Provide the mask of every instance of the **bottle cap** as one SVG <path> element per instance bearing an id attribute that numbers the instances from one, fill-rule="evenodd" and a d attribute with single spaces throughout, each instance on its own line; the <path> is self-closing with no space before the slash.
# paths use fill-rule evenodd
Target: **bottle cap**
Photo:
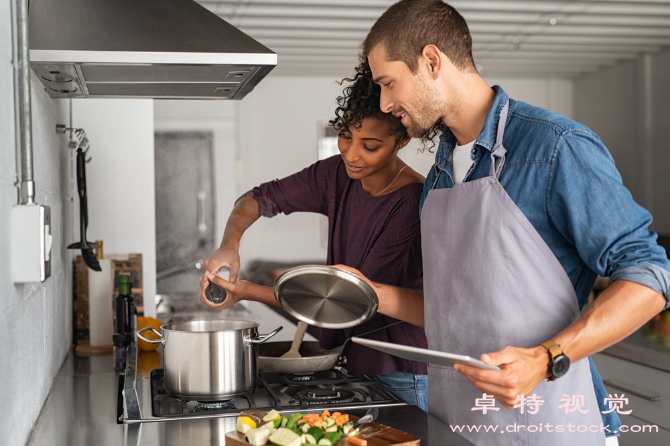
<path id="1" fill-rule="evenodd" d="M 126 274 L 123 274 L 118 276 L 119 289 L 119 294 L 123 295 L 127 295 L 130 294 L 131 289 L 130 282 L 130 276 Z"/>

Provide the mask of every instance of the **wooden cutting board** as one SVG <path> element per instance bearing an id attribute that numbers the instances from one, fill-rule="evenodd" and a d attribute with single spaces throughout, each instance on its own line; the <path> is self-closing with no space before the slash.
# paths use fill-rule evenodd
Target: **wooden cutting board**
<path id="1" fill-rule="evenodd" d="M 369 446 L 395 446 L 399 445 L 408 446 L 418 446 L 420 443 L 420 439 L 410 434 L 382 424 L 372 422 L 364 425 L 360 428 L 358 438 L 367 440 Z M 226 432 L 226 445 L 231 446 L 249 446 L 250 444 L 245 439 L 244 435 L 236 431 Z M 253 419 L 259 427 L 266 423 L 261 420 L 267 413 L 262 411 L 254 410 L 244 411 L 239 416 L 247 416 Z M 335 446 L 342 446 L 353 445 L 347 441 L 346 436 L 340 439 Z M 356 416 L 350 415 L 349 418 L 355 424 L 360 418 Z M 266 444 L 271 445 L 271 443 Z"/>

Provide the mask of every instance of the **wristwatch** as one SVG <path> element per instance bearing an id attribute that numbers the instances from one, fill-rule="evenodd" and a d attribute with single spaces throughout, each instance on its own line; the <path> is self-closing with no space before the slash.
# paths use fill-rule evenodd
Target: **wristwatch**
<path id="1" fill-rule="evenodd" d="M 570 360 L 563 352 L 559 344 L 557 344 L 551 340 L 541 344 L 548 350 L 551 361 L 549 368 L 550 376 L 547 380 L 553 381 L 563 376 L 568 372 L 570 365 Z"/>

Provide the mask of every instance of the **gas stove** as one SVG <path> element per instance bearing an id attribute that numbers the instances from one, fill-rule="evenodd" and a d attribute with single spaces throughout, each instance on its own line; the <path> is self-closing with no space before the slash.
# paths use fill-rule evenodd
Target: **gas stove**
<path id="1" fill-rule="evenodd" d="M 399 406 L 408 404 L 369 376 L 349 376 L 344 369 L 337 368 L 310 374 L 280 374 L 260 373 L 257 387 L 252 395 L 221 402 L 201 402 L 180 400 L 168 394 L 163 384 L 164 374 L 163 369 L 156 369 L 149 372 L 136 373 L 135 367 L 136 361 L 134 346 L 131 346 L 125 376 L 120 380 L 119 391 L 119 423 L 130 424 L 135 423 L 205 418 L 237 417 L 242 411 L 257 410 L 268 412 L 273 409 L 283 413 L 330 410 L 334 409 L 340 411 L 378 406 Z"/>

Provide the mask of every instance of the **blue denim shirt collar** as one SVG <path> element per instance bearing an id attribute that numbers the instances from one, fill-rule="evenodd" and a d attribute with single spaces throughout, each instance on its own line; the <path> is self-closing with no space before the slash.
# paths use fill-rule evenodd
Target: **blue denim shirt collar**
<path id="1" fill-rule="evenodd" d="M 483 127 L 478 137 L 475 141 L 473 147 L 481 147 L 485 149 L 490 153 L 495 143 L 498 125 L 499 116 L 504 106 L 509 100 L 509 95 L 498 85 L 492 87 L 496 94 L 494 101 L 488 113 Z M 436 155 L 435 163 L 436 167 L 446 172 L 451 180 L 453 177 L 452 170 L 452 166 L 449 160 L 457 143 L 456 138 L 448 127 L 446 127 L 441 137 Z M 473 161 L 477 164 L 484 151 L 479 151 L 478 155 L 473 156 Z M 511 115 L 511 108 L 507 117 Z"/>

